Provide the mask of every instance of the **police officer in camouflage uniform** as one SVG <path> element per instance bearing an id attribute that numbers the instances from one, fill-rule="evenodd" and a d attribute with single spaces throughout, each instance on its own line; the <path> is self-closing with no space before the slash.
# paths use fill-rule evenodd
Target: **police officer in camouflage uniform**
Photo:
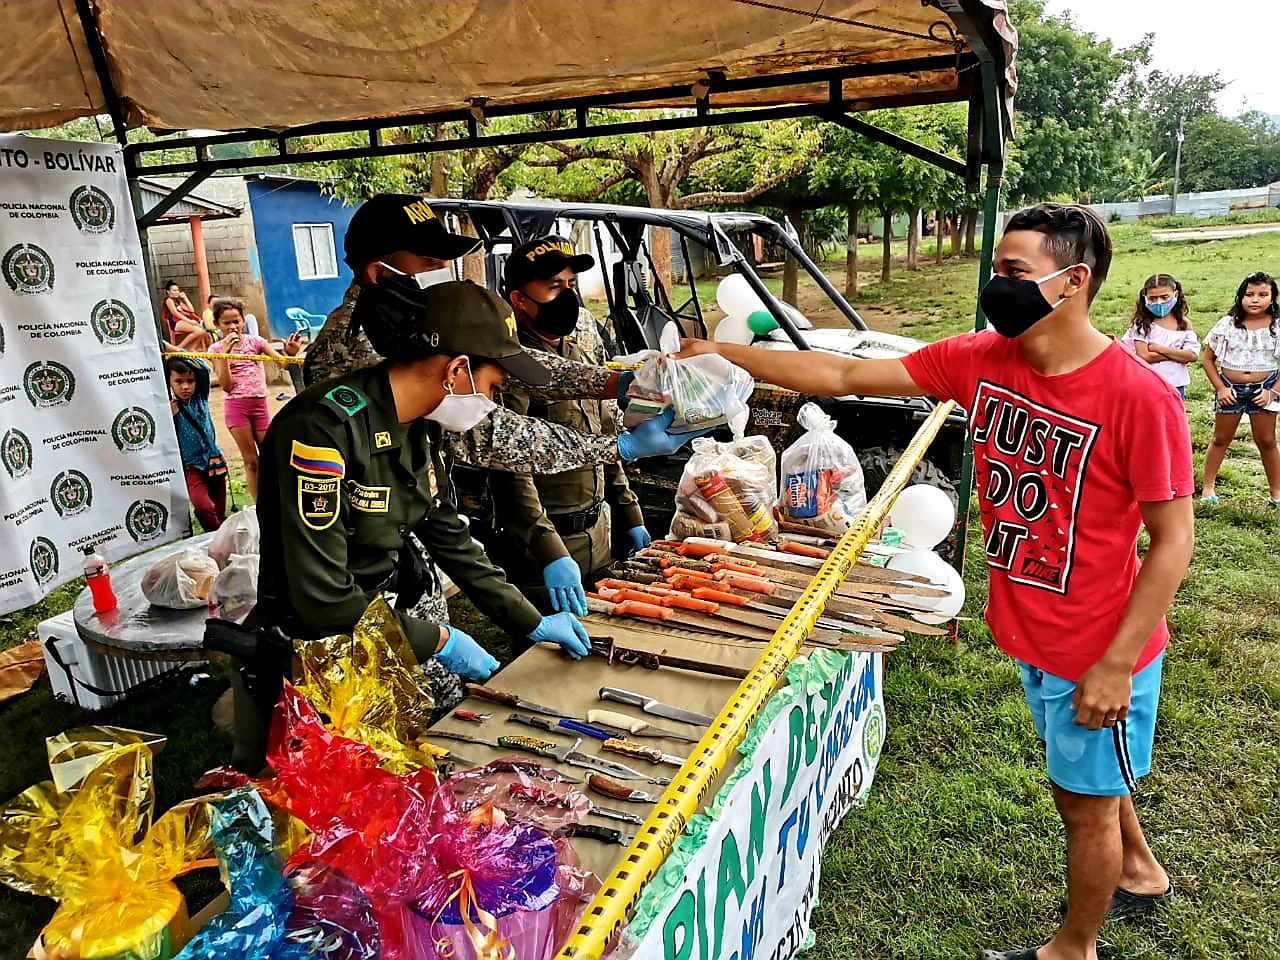
<path id="1" fill-rule="evenodd" d="M 465 431 L 490 412 L 494 390 L 511 374 L 530 384 L 548 380 L 548 372 L 521 348 L 510 307 L 496 295 L 469 282 L 447 282 L 421 291 L 414 282 L 395 278 L 364 290 L 356 314 L 375 345 L 394 358 L 309 387 L 278 413 L 264 440 L 258 515 L 264 532 L 258 603 L 252 618 L 260 626 L 278 626 L 292 639 L 349 634 L 377 592 L 399 583 L 400 568 L 417 554 L 406 546 L 411 533 L 479 610 L 514 637 L 556 642 L 575 659 L 590 649 L 585 629 L 569 612 L 543 617 L 490 563 L 459 516 L 441 456 L 443 430 Z M 408 615 L 411 596 L 396 602 L 398 618 L 417 657 L 424 663 L 434 660 L 462 676 L 484 681 L 499 663 L 460 628 Z M 243 769 L 256 769 L 265 750 L 266 719 L 237 685 L 235 763 Z"/>
<path id="2" fill-rule="evenodd" d="M 606 576 L 612 559 L 610 525 L 625 530 L 631 549 L 647 547 L 650 540 L 638 502 L 620 463 L 613 463 L 533 476 L 493 471 L 489 476 L 495 524 L 502 532 L 489 553 L 515 584 L 541 608 L 586 614 L 584 583 L 591 584 Z M 576 275 L 595 265 L 591 255 L 577 255 L 568 240 L 554 235 L 533 240 L 515 249 L 506 261 L 502 288 L 518 319 L 520 343 L 538 359 L 548 355 L 588 364 L 603 364 L 604 350 L 594 317 L 579 304 Z M 618 432 L 614 401 L 591 399 L 545 403 L 535 402 L 522 384 L 513 381 L 504 391 L 503 402 L 513 412 L 535 416 L 590 434 L 614 435 Z"/>

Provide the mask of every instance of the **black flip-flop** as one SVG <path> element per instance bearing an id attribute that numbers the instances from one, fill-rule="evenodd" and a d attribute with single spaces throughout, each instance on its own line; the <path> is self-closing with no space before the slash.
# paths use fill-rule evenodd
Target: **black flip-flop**
<path id="1" fill-rule="evenodd" d="M 1013 950 L 982 950 L 979 955 L 979 960 L 1038 960 L 1038 947 Z"/>
<path id="2" fill-rule="evenodd" d="M 1140 894 L 1129 891 L 1121 887 L 1117 887 L 1113 896 L 1107 918 L 1114 920 L 1125 920 L 1144 916 L 1153 912 L 1174 899 L 1175 894 L 1172 884 L 1161 894 Z"/>

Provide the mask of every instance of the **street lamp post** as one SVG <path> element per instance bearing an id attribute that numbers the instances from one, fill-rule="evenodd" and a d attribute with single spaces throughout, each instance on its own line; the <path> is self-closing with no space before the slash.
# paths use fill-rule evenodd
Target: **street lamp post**
<path id="1" fill-rule="evenodd" d="M 1181 115 L 1179 119 L 1179 124 L 1176 136 L 1175 172 L 1174 176 L 1171 215 L 1177 215 L 1178 194 L 1180 182 L 1180 171 L 1184 133 L 1183 125 L 1186 115 Z"/>

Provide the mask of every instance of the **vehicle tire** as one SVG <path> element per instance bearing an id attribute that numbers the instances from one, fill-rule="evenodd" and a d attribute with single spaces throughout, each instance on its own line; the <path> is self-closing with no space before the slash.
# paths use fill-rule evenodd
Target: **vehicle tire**
<path id="1" fill-rule="evenodd" d="M 893 447 L 874 447 L 859 451 L 858 458 L 863 469 L 866 492 L 869 499 L 880 489 L 889 473 L 900 458 L 903 450 Z M 954 506 L 958 507 L 959 499 L 955 485 L 939 467 L 925 459 L 916 468 L 911 479 L 912 484 L 927 484 L 938 488 L 945 492 Z M 952 536 L 937 546 L 936 552 L 949 562 L 954 551 Z"/>

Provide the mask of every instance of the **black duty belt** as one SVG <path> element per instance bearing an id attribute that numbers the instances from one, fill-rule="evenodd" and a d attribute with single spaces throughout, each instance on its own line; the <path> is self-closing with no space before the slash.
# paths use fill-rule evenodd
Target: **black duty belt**
<path id="1" fill-rule="evenodd" d="M 548 518 L 557 531 L 562 534 L 580 534 L 591 530 L 599 520 L 601 512 L 601 505 L 597 504 L 585 510 L 570 513 L 548 514 Z"/>

